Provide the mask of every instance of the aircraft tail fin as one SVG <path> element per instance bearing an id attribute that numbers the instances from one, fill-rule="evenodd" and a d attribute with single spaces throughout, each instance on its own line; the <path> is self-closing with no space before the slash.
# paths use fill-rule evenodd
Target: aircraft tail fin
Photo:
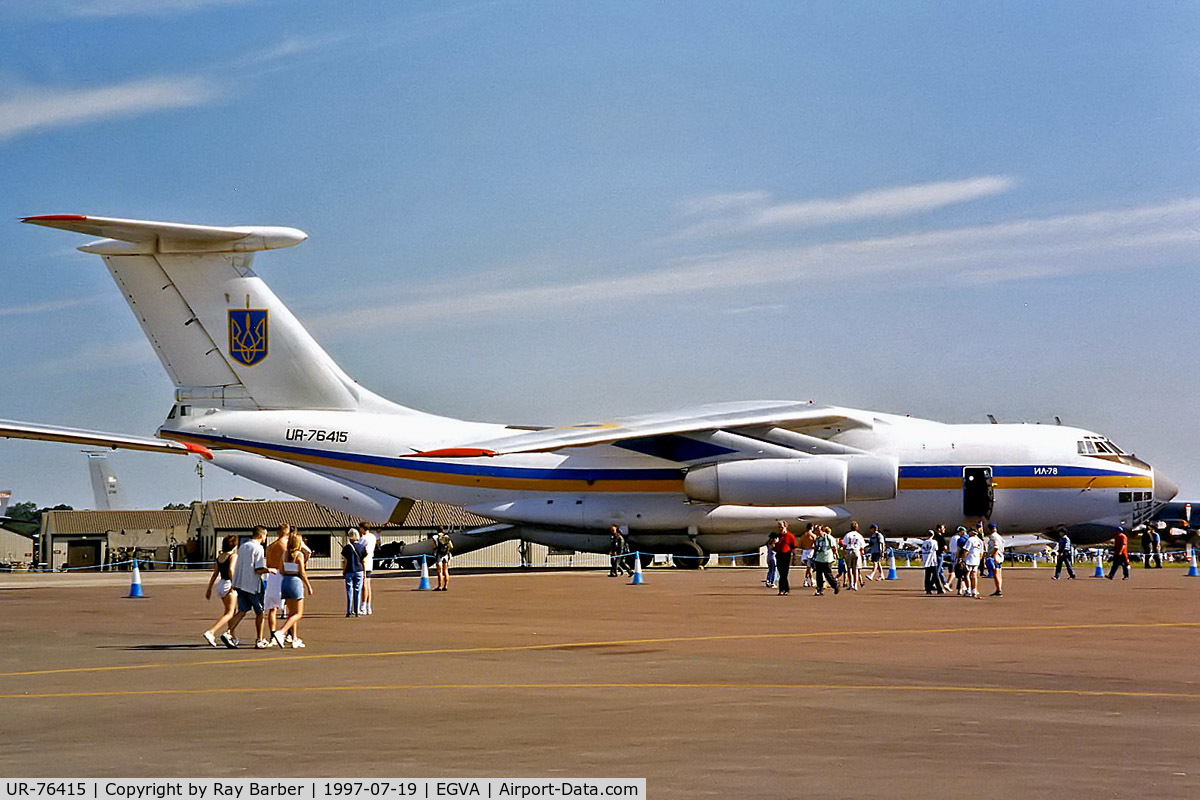
<path id="1" fill-rule="evenodd" d="M 308 236 L 293 228 L 257 226 L 221 227 L 76 215 L 50 215 L 24 218 L 27 223 L 106 237 L 78 249 L 101 256 L 176 388 L 176 400 L 204 407 L 260 409 L 302 409 L 410 411 L 366 390 L 351 379 L 318 344 L 251 267 L 254 252 L 297 245 Z"/>
<path id="2" fill-rule="evenodd" d="M 108 460 L 106 452 L 84 451 L 87 457 L 95 510 L 122 510 L 130 508 L 126 501 L 124 493 Z"/>

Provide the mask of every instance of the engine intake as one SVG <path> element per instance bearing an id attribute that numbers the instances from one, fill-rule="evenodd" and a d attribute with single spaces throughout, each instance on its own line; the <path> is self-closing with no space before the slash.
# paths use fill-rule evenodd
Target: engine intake
<path id="1" fill-rule="evenodd" d="M 765 506 L 837 505 L 849 501 L 893 499 L 897 492 L 898 462 L 894 459 L 875 456 L 818 456 L 798 459 L 753 459 L 718 463 L 690 470 L 685 477 L 685 492 L 689 499 L 718 504 Z"/>

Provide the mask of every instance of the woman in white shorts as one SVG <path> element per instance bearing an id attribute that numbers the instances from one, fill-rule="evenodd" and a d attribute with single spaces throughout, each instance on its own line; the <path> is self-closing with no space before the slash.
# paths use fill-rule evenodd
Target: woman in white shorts
<path id="1" fill-rule="evenodd" d="M 230 535 L 225 537 L 222 543 L 222 550 L 218 555 L 205 594 L 206 599 L 211 599 L 212 591 L 215 583 L 224 607 L 224 612 L 214 625 L 203 633 L 203 637 L 212 647 L 217 647 L 216 635 L 222 625 L 226 625 L 234 615 L 237 609 L 237 592 L 232 586 L 232 575 L 236 565 L 238 540 L 237 536 Z M 237 646 L 233 643 L 232 634 L 228 630 L 220 637 L 227 647 Z"/>

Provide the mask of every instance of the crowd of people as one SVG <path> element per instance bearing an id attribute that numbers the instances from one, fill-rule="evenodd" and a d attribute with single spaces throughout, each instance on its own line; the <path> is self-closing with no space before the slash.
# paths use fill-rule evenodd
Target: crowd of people
<path id="1" fill-rule="evenodd" d="M 248 539 L 239 546 L 237 535 L 224 537 L 205 592 L 206 599 L 211 599 L 214 587 L 223 605 L 223 614 L 201 636 L 212 647 L 236 648 L 241 645 L 236 630 L 246 615 L 253 612 L 255 632 L 254 647 L 261 650 L 273 647 L 300 649 L 307 646 L 300 635 L 300 623 L 304 616 L 305 599 L 314 593 L 305 567 L 312 554 L 301 533 L 287 523 L 276 527 L 274 540 L 267 545 L 268 531 L 264 526 L 256 526 Z M 342 552 L 347 591 L 347 616 L 371 613 L 370 577 L 377 537 L 366 525 L 348 531 L 349 541 Z"/>
<path id="2" fill-rule="evenodd" d="M 823 596 L 827 585 L 836 595 L 843 589 L 859 591 L 868 581 L 884 580 L 883 559 L 888 550 L 886 539 L 876 524 L 872 524 L 864 537 L 857 522 L 852 521 L 848 531 L 839 539 L 834 536 L 831 527 L 810 523 L 799 537 L 791 533 L 786 521 L 778 521 L 777 530 L 770 534 L 768 542 L 766 586 L 777 589 L 780 596 L 790 594 L 790 571 L 799 553 L 799 563 L 805 567 L 803 586 L 814 588 L 816 596 Z M 990 524 L 985 534 L 984 524 L 981 520 L 974 527 L 959 526 L 951 536 L 942 524 L 931 530 L 920 543 L 918 550 L 925 573 L 925 590 L 928 595 L 952 593 L 973 598 L 981 598 L 979 582 L 981 567 L 992 579 L 996 587 L 990 596 L 1003 597 L 1004 541 L 995 524 Z"/>

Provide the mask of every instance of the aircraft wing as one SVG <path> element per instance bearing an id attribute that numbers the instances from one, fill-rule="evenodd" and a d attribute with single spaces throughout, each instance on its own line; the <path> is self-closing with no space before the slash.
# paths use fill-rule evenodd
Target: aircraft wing
<path id="1" fill-rule="evenodd" d="M 133 436 L 5 420 L 0 420 L 0 438 L 22 439 L 61 442 L 96 447 L 170 453 L 184 455 L 198 455 L 211 460 L 213 456 L 208 448 L 193 443 L 168 441 L 150 437 Z"/>
<path id="2" fill-rule="evenodd" d="M 520 433 L 504 438 L 463 444 L 455 448 L 418 454 L 424 456 L 496 455 L 555 451 L 564 448 L 609 444 L 636 439 L 720 430 L 769 427 L 782 427 L 795 432 L 820 429 L 872 427 L 871 415 L 852 410 L 801 403 L 766 403 L 732 403 L 712 405 L 681 412 L 653 414 L 623 418 L 607 423 L 592 423 Z"/>

